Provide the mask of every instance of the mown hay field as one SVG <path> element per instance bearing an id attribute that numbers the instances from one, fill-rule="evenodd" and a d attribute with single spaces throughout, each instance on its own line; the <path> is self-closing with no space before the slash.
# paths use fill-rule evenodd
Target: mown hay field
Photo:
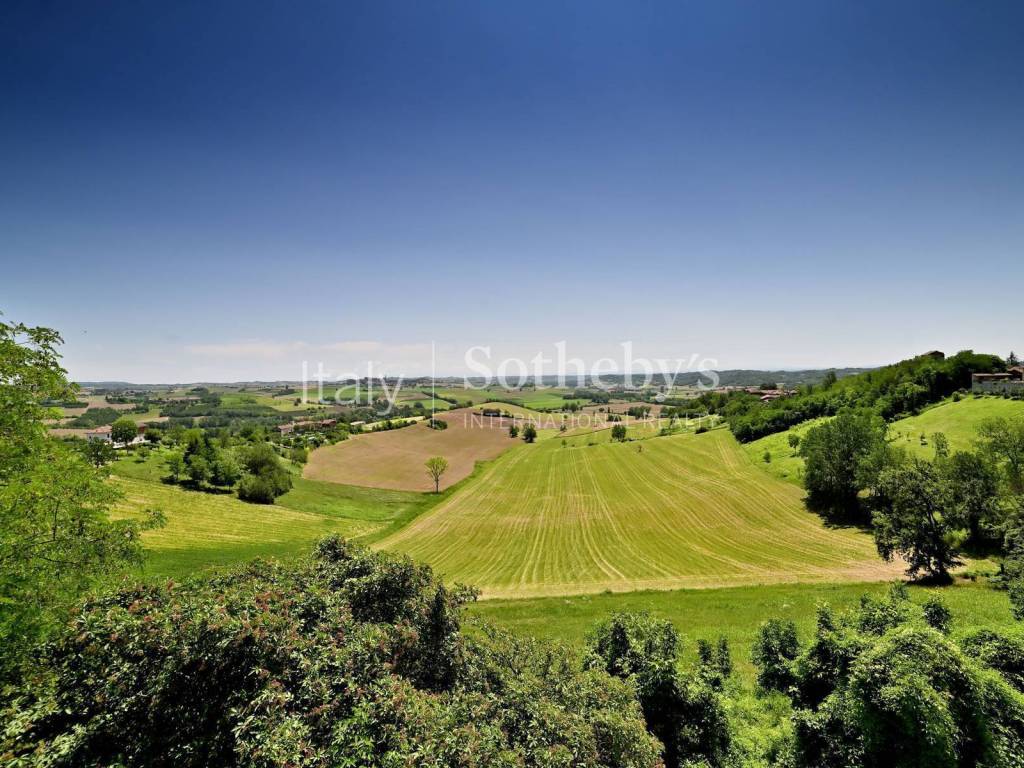
<path id="1" fill-rule="evenodd" d="M 521 597 L 651 589 L 700 588 L 802 581 L 872 581 L 899 577 L 900 565 L 881 562 L 868 535 L 852 529 L 828 529 L 818 517 L 804 510 L 801 490 L 768 474 L 750 461 L 726 429 L 698 435 L 686 434 L 622 443 L 600 443 L 575 447 L 553 440 L 517 447 L 492 463 L 453 496 L 376 544 L 433 565 L 446 579 L 479 586 L 485 597 Z"/>

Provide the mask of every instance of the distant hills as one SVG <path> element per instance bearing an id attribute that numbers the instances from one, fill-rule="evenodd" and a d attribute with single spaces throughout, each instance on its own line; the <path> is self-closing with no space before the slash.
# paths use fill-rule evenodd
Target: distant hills
<path id="1" fill-rule="evenodd" d="M 790 387 L 820 383 L 831 370 L 839 379 L 874 369 L 863 367 L 847 367 L 794 370 L 729 369 L 717 371 L 720 386 L 759 386 L 769 382 Z M 264 381 L 206 382 L 149 383 L 144 384 L 121 381 L 78 381 L 79 386 L 92 389 L 121 390 L 127 389 L 148 390 L 203 386 L 259 387 L 287 386 L 300 387 L 301 381 L 270 380 Z M 707 382 L 709 371 L 689 371 L 679 373 L 675 378 L 674 385 L 680 387 L 693 386 L 700 382 Z M 436 382 L 441 383 L 462 384 L 463 377 L 438 376 Z M 625 380 L 622 374 L 604 374 L 601 379 L 606 384 Z M 429 386 L 430 377 L 403 377 L 410 384 L 421 383 Z M 545 376 L 540 381 L 547 386 L 557 386 L 557 376 Z M 586 386 L 586 381 L 568 380 L 569 386 Z M 664 383 L 661 375 L 654 375 L 654 385 Z M 633 373 L 634 379 L 640 378 L 641 373 Z"/>

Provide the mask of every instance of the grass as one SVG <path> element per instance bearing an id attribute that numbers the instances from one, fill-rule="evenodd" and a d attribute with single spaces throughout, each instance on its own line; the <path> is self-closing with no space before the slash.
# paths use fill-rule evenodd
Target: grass
<path id="1" fill-rule="evenodd" d="M 804 460 L 788 443 L 789 435 L 795 434 L 802 438 L 809 429 L 826 421 L 828 419 L 822 418 L 808 421 L 793 427 L 787 431 L 776 433 L 742 445 L 743 449 L 750 460 L 774 476 L 802 487 Z M 766 463 L 765 458 L 766 451 L 772 459 Z"/>
<path id="2" fill-rule="evenodd" d="M 459 492 L 379 543 L 433 565 L 448 580 L 477 585 L 487 597 L 516 597 L 622 591 L 805 581 L 863 581 L 892 578 L 900 569 L 880 562 L 869 536 L 850 529 L 828 529 L 801 505 L 802 491 L 753 466 L 727 430 L 713 430 L 701 435 L 687 434 L 623 443 L 564 448 L 557 439 L 515 448 L 491 463 Z"/>
<path id="3" fill-rule="evenodd" d="M 914 416 L 892 422 L 889 426 L 888 435 L 893 444 L 928 458 L 933 457 L 932 435 L 937 432 L 945 433 L 952 450 L 967 450 L 973 447 L 979 425 L 987 419 L 999 417 L 1024 417 L 1024 401 L 972 396 L 956 402 L 950 399 L 935 405 Z M 767 436 L 742 446 L 749 459 L 774 476 L 801 486 L 804 461 L 788 444 L 789 435 L 796 434 L 803 437 L 810 428 L 822 423 L 827 419 L 817 419 L 800 424 L 786 431 Z M 770 463 L 763 460 L 767 451 L 771 456 Z M 922 443 L 921 434 L 926 437 Z"/>
<path id="4" fill-rule="evenodd" d="M 390 531 L 394 521 L 409 521 L 436 500 L 423 494 L 339 485 L 294 477 L 292 490 L 277 499 L 274 505 L 247 504 L 230 493 L 205 493 L 163 483 L 165 450 L 156 450 L 143 460 L 138 453 L 120 458 L 110 466 L 115 481 L 126 493 L 126 501 L 116 510 L 118 515 L 133 515 L 149 508 L 160 509 L 168 520 L 166 526 L 142 535 L 147 554 L 147 571 L 155 575 L 180 577 L 204 568 L 232 564 L 256 557 L 286 558 L 308 552 L 316 540 L 333 532 L 351 538 L 370 536 L 379 531 Z"/>
<path id="5" fill-rule="evenodd" d="M 311 404 L 295 404 L 295 400 L 301 397 L 301 392 L 285 397 L 277 397 L 264 393 L 235 392 L 221 393 L 221 408 L 242 408 L 256 406 L 260 406 L 283 412 L 293 412 L 297 410 L 304 410 L 311 407 L 316 407 Z"/>
<path id="6" fill-rule="evenodd" d="M 672 622 L 683 637 L 686 660 L 694 660 L 696 639 L 714 640 L 724 635 L 729 641 L 736 670 L 746 682 L 751 683 L 754 671 L 750 661 L 750 652 L 760 623 L 774 616 L 795 621 L 802 641 L 808 640 L 814 628 L 816 605 L 826 602 L 838 610 L 854 607 L 863 594 L 881 596 L 889 587 L 883 583 L 830 583 L 825 584 L 792 584 L 701 590 L 656 591 L 512 600 L 485 600 L 470 606 L 470 614 L 521 634 L 554 640 L 578 646 L 584 643 L 587 634 L 597 622 L 617 611 L 646 611 Z M 1012 617 L 1006 593 L 992 588 L 982 581 L 972 582 L 961 581 L 954 586 L 935 589 L 910 586 L 911 598 L 920 602 L 928 593 L 938 594 L 953 611 L 955 632 L 980 626 L 1010 626 L 1017 623 Z"/>
<path id="7" fill-rule="evenodd" d="M 301 511 L 278 505 L 258 505 L 246 503 L 229 494 L 211 494 L 133 478 L 118 477 L 113 480 L 125 492 L 125 499 L 117 508 L 117 515 L 133 515 L 150 508 L 159 509 L 166 517 L 165 527 L 143 533 L 143 540 L 147 555 L 147 572 L 159 576 L 181 577 L 208 567 L 232 564 L 256 557 L 271 556 L 285 558 L 306 552 L 317 539 L 332 533 L 353 537 L 370 532 L 379 525 L 363 520 Z"/>
<path id="8" fill-rule="evenodd" d="M 978 426 L 986 420 L 1001 417 L 1024 417 L 1024 401 L 990 397 L 969 397 L 956 402 L 948 400 L 924 411 L 918 415 L 897 421 L 890 425 L 889 435 L 897 445 L 930 458 L 933 454 L 932 435 L 937 432 L 943 432 L 948 439 L 952 450 L 971 449 L 976 438 Z M 926 437 L 924 444 L 920 438 L 922 432 Z"/>

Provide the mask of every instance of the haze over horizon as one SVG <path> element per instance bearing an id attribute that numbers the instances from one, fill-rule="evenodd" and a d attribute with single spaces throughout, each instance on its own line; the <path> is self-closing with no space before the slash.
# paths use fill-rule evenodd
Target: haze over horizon
<path id="1" fill-rule="evenodd" d="M 452 374 L 466 374 L 465 350 L 490 345 L 495 359 L 551 354 L 565 340 L 570 357 L 622 359 L 621 342 L 633 341 L 635 356 L 712 360 L 721 369 L 790 369 L 880 365 L 932 350 L 1024 351 L 1020 294 L 1024 278 L 1024 5 L 1012 2 L 714 3 L 311 3 L 174 3 L 44 4 L 17 0 L 0 7 L 0 87 L 5 95 L 0 130 L 0 310 L 5 320 L 55 327 L 65 335 L 65 365 L 76 380 L 123 380 L 135 383 L 299 379 L 303 360 L 339 371 L 421 374 Z"/>

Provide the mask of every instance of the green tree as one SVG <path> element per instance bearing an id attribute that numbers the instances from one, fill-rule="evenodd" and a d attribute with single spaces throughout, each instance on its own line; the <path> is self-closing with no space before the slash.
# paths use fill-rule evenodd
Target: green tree
<path id="1" fill-rule="evenodd" d="M 998 418 L 985 421 L 979 427 L 978 433 L 981 447 L 1004 468 L 1008 484 L 1013 493 L 1024 494 L 1024 418 Z"/>
<path id="2" fill-rule="evenodd" d="M 164 461 L 169 473 L 168 479 L 174 483 L 180 482 L 185 473 L 185 465 L 183 453 L 179 450 L 172 450 Z"/>
<path id="3" fill-rule="evenodd" d="M 678 635 L 670 622 L 657 619 L 645 613 L 617 613 L 594 628 L 589 642 L 592 664 L 612 675 L 633 682 L 649 731 L 664 744 L 664 761 L 667 768 L 693 764 L 722 765 L 730 754 L 731 734 L 723 705 L 713 686 L 701 674 L 689 680 L 678 671 Z"/>
<path id="4" fill-rule="evenodd" d="M 526 443 L 534 443 L 537 437 L 537 431 L 535 427 L 532 423 L 527 423 L 522 431 L 523 439 Z"/>
<path id="5" fill-rule="evenodd" d="M 811 506 L 841 514 L 859 511 L 858 494 L 871 481 L 865 477 L 864 468 L 870 465 L 874 457 L 886 451 L 885 435 L 886 426 L 879 416 L 867 411 L 843 413 L 825 423 L 810 429 L 800 443 L 800 454 L 805 460 L 804 480 Z"/>
<path id="6" fill-rule="evenodd" d="M 430 458 L 424 463 L 428 474 L 435 484 L 435 493 L 439 493 L 439 484 L 442 477 L 449 467 L 449 462 L 444 457 L 438 456 Z"/>
<path id="7" fill-rule="evenodd" d="M 509 437 L 514 439 L 518 437 L 519 433 L 519 427 L 514 423 L 509 426 Z"/>
<path id="8" fill-rule="evenodd" d="M 54 330 L 0 322 L 0 683 L 16 675 L 25 650 L 56 623 L 56 617 L 97 579 L 141 561 L 142 552 L 139 537 L 142 527 L 160 522 L 157 513 L 149 514 L 145 522 L 108 519 L 108 510 L 121 497 L 115 486 L 104 483 L 104 474 L 78 451 L 47 435 L 45 420 L 54 414 L 41 403 L 74 398 L 76 391 L 59 364 L 60 337 Z"/>
<path id="9" fill-rule="evenodd" d="M 266 442 L 259 442 L 248 447 L 242 454 L 242 465 L 247 474 L 239 481 L 238 494 L 241 499 L 256 503 L 272 503 L 274 499 L 290 490 L 292 486 L 291 475 L 282 464 L 272 445 Z"/>
<path id="10" fill-rule="evenodd" d="M 123 444 L 129 451 L 131 443 L 138 435 L 138 428 L 134 421 L 126 417 L 122 417 L 115 420 L 111 426 L 111 438 L 114 444 Z"/>
<path id="11" fill-rule="evenodd" d="M 627 430 L 625 425 L 620 423 L 612 426 L 611 431 L 611 440 L 621 442 L 626 440 L 627 434 Z"/>
<path id="12" fill-rule="evenodd" d="M 91 464 L 96 467 L 102 467 L 114 460 L 116 458 L 116 454 L 112 446 L 108 441 L 102 440 L 88 440 L 82 447 L 83 453 Z"/>
<path id="13" fill-rule="evenodd" d="M 944 766 L 955 768 L 1013 765 L 1024 751 L 1024 700 L 1019 689 L 1024 643 L 986 631 L 967 638 L 962 647 L 949 635 L 932 627 L 949 623 L 945 610 L 931 603 L 922 608 L 910 602 L 904 590 L 895 590 L 883 601 L 864 598 L 858 609 L 837 618 L 827 607 L 820 610 L 814 640 L 787 665 L 793 676 L 785 689 L 794 705 L 792 754 L 783 762 L 801 768 L 847 768 L 851 766 L 891 766 L 897 768 Z"/>
<path id="14" fill-rule="evenodd" d="M 879 554 L 889 562 L 898 552 L 908 563 L 907 574 L 913 578 L 925 575 L 936 581 L 949 582 L 949 568 L 962 563 L 957 556 L 966 534 L 957 528 L 951 495 L 940 470 L 936 465 L 915 457 L 909 463 L 884 470 L 879 478 L 874 499 L 873 532 Z"/>
<path id="15" fill-rule="evenodd" d="M 950 494 L 951 510 L 955 518 L 957 527 L 968 529 L 971 544 L 978 545 L 994 536 L 1000 520 L 1000 479 L 998 469 L 985 453 L 957 451 L 942 463 L 942 471 Z"/>
<path id="16" fill-rule="evenodd" d="M 210 481 L 215 486 L 226 488 L 232 487 L 240 479 L 242 472 L 240 465 L 230 451 L 222 450 L 217 453 L 215 460 L 211 466 Z"/>
<path id="17" fill-rule="evenodd" d="M 770 619 L 760 626 L 752 651 L 752 660 L 758 671 L 757 684 L 766 690 L 775 690 L 786 691 L 795 681 L 793 664 L 799 652 L 799 645 L 795 624 L 789 620 Z"/>

